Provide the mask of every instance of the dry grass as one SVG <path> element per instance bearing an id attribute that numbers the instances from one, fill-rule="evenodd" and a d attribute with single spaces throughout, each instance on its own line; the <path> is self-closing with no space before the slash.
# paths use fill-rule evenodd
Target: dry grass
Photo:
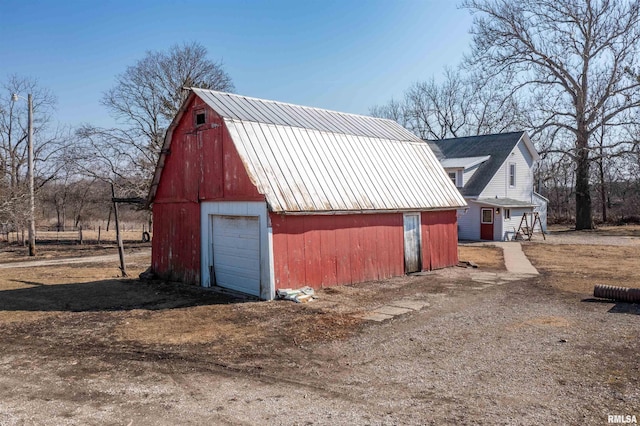
<path id="1" fill-rule="evenodd" d="M 415 286 L 421 286 L 419 277 L 400 277 L 389 280 L 329 288 L 319 291 L 320 300 L 307 305 L 300 305 L 289 302 L 243 302 L 192 287 L 171 283 L 141 283 L 134 279 L 120 279 L 116 262 L 107 264 L 84 264 L 64 266 L 6 269 L 0 279 L 0 325 L 19 322 L 26 324 L 54 320 L 63 323 L 83 312 L 93 312 L 104 324 L 112 323 L 111 338 L 124 344 L 152 346 L 179 345 L 204 345 L 207 351 L 232 354 L 244 351 L 268 351 L 269 347 L 285 339 L 294 339 L 298 343 L 322 340 L 341 339 L 353 334 L 362 322 L 361 313 L 387 303 L 391 294 L 395 299 L 416 291 Z M 482 270 L 505 270 L 501 250 L 494 247 L 460 247 L 460 259 L 474 261 Z M 42 257 L 102 254 L 83 246 L 70 246 L 39 252 Z M 438 281 L 447 282 L 452 279 L 450 275 L 464 270 L 455 269 L 438 271 L 429 277 L 430 289 L 439 292 Z M 134 257 L 140 264 L 128 265 L 130 275 L 135 278 L 150 263 L 148 258 Z M 80 332 L 86 325 L 76 325 L 70 333 Z"/>
<path id="2" fill-rule="evenodd" d="M 496 247 L 482 246 L 472 246 L 462 245 L 458 247 L 460 261 L 473 261 L 481 268 L 487 270 L 505 270 L 503 253 L 501 249 Z"/>
<path id="3" fill-rule="evenodd" d="M 80 231 L 36 231 L 36 245 L 40 242 L 44 242 L 75 243 L 80 241 Z M 98 238 L 103 243 L 116 243 L 116 234 L 115 230 L 106 231 L 104 230 L 82 230 L 82 239 L 85 241 L 98 241 Z M 136 230 L 134 231 L 122 231 L 121 234 L 123 241 L 130 242 L 142 242 L 142 230 Z M 23 238 L 22 234 L 10 233 L 8 234 L 0 234 L 0 241 L 11 243 L 21 242 Z"/>
<path id="4" fill-rule="evenodd" d="M 110 309 L 129 304 L 144 303 L 149 295 L 140 293 L 133 285 L 135 278 L 148 267 L 149 260 L 143 257 L 135 257 L 135 262 L 130 260 L 127 265 L 130 278 L 121 278 L 117 262 L 109 263 L 63 265 L 52 267 L 45 266 L 9 269 L 2 269 L 0 276 L 0 324 L 37 321 L 57 313 L 73 311 L 94 311 L 104 309 Z M 38 259 L 51 257 L 43 254 Z M 11 257 L 6 255 L 3 260 Z M 76 256 L 82 255 L 80 251 Z"/>
<path id="5" fill-rule="evenodd" d="M 553 225 L 549 227 L 549 231 L 559 233 L 574 233 L 598 236 L 610 236 L 633 237 L 640 237 L 640 225 L 629 225 L 611 226 L 607 225 L 598 227 L 597 229 L 591 230 L 575 231 L 574 228 L 564 225 Z"/>
<path id="6" fill-rule="evenodd" d="M 563 291 L 585 294 L 591 294 L 595 284 L 602 284 L 629 287 L 640 288 L 640 270 L 638 262 L 640 255 L 640 247 L 636 246 L 573 245 L 561 245 L 529 244 L 522 247 L 525 253 L 539 271 L 546 273 L 548 277 L 547 282 L 553 287 Z"/>
<path id="7" fill-rule="evenodd" d="M 0 262 L 4 263 L 51 259 L 61 259 L 75 257 L 100 256 L 118 253 L 116 244 L 86 244 L 80 245 L 75 243 L 45 244 L 36 244 L 36 257 L 28 257 L 28 247 L 18 244 L 12 244 L 0 243 Z M 142 249 L 150 249 L 151 243 L 125 243 L 125 251 L 127 254 L 136 252 Z"/>

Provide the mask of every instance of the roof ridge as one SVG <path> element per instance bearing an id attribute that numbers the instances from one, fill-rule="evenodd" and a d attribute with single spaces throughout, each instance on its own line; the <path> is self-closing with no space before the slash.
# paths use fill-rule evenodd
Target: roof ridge
<path id="1" fill-rule="evenodd" d="M 496 133 L 477 135 L 473 135 L 457 137 L 450 138 L 434 139 L 424 139 L 427 141 L 435 142 L 435 143 L 443 141 L 474 138 L 491 137 L 509 135 L 526 133 L 525 129 L 520 131 L 506 132 L 500 133 Z"/>
<path id="2" fill-rule="evenodd" d="M 393 120 L 385 118 L 375 117 L 368 115 L 344 112 L 323 108 L 303 105 L 286 102 L 267 99 L 243 95 L 233 93 L 195 87 L 185 87 L 185 89 L 192 90 L 197 90 L 211 92 L 223 95 L 236 97 L 250 100 L 283 105 L 306 109 L 321 111 L 342 115 L 367 118 L 380 121 L 385 121 L 394 123 L 398 123 Z"/>

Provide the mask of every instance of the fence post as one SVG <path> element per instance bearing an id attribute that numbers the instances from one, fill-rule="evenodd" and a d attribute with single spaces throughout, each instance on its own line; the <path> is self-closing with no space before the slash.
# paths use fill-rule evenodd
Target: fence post
<path id="1" fill-rule="evenodd" d="M 80 245 L 83 245 L 83 231 L 82 226 L 80 226 L 79 231 L 79 241 Z"/>
<path id="2" fill-rule="evenodd" d="M 98 229 L 98 238 L 97 243 L 99 246 L 101 239 L 101 226 L 99 226 Z"/>

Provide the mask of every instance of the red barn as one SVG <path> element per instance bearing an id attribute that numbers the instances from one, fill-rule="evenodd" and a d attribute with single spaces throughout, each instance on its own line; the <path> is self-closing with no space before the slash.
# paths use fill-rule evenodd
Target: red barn
<path id="1" fill-rule="evenodd" d="M 209 287 L 215 285 L 270 299 L 278 288 L 320 287 L 382 279 L 411 272 L 445 267 L 457 264 L 457 232 L 456 209 L 466 204 L 427 144 L 393 121 L 288 104 L 193 88 L 168 130 L 151 189 L 150 199 L 153 204 L 154 228 L 152 250 L 152 268 L 158 276 Z"/>

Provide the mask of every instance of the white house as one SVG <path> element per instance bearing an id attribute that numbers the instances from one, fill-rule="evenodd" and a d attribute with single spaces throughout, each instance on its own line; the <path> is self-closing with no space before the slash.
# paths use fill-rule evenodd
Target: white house
<path id="1" fill-rule="evenodd" d="M 534 191 L 533 167 L 539 156 L 526 132 L 507 133 L 428 141 L 437 158 L 468 203 L 468 208 L 458 212 L 459 239 L 464 240 L 511 240 L 518 229 L 524 214 L 538 212 L 541 222 L 542 229 L 546 231 L 547 199 Z M 527 217 L 530 226 L 533 215 Z"/>

